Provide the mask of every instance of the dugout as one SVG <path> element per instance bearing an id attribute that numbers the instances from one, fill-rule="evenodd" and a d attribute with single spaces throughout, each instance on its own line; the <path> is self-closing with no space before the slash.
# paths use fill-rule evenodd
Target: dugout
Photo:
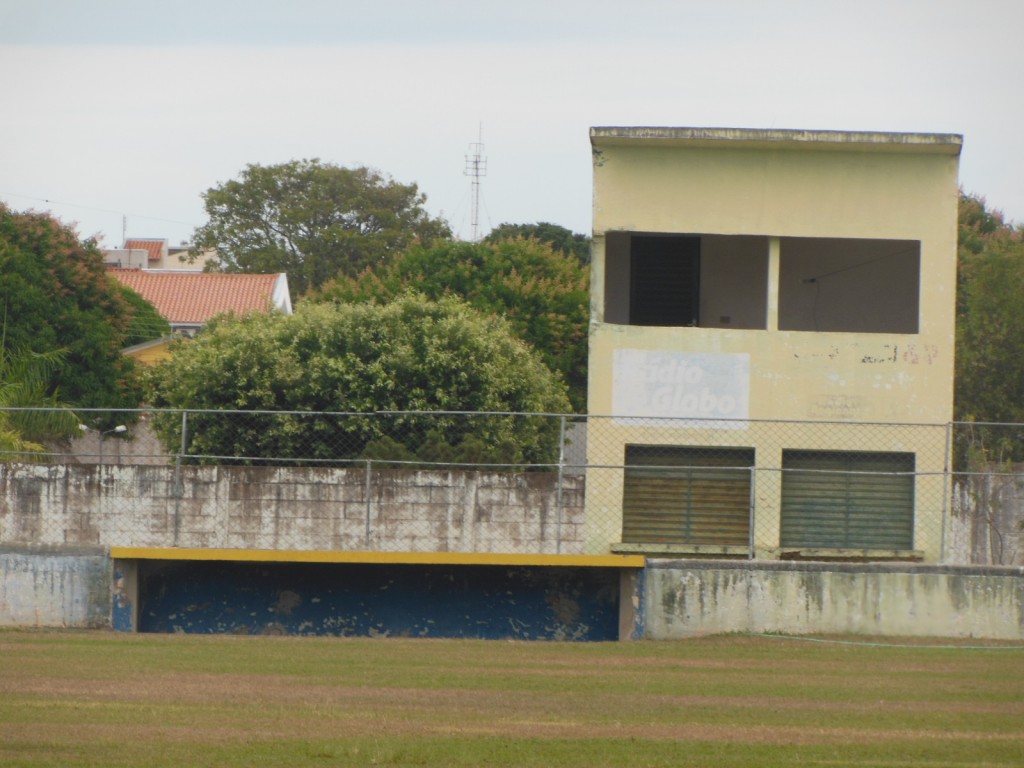
<path id="1" fill-rule="evenodd" d="M 638 636 L 636 593 L 643 556 L 530 556 L 448 553 L 408 553 L 112 548 L 115 584 L 112 622 L 115 629 L 132 632 L 174 632 L 216 634 L 361 636 L 594 641 L 610 641 Z"/>

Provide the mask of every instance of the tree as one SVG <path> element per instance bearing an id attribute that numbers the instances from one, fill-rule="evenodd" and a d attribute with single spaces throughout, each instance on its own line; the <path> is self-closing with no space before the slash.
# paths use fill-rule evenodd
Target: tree
<path id="1" fill-rule="evenodd" d="M 249 164 L 238 178 L 207 190 L 202 196 L 210 222 L 195 230 L 191 256 L 194 260 L 202 251 L 216 250 L 220 268 L 228 272 L 287 273 L 294 298 L 340 274 L 354 275 L 368 266 L 377 267 L 412 243 L 451 237 L 450 229 L 443 220 L 430 218 L 423 207 L 426 199 L 415 184 L 403 185 L 365 166 L 351 169 L 311 159 L 266 166 Z"/>
<path id="2" fill-rule="evenodd" d="M 138 293 L 124 285 L 117 282 L 116 286 L 123 302 L 129 306 L 131 319 L 122 342 L 124 346 L 130 346 L 165 337 L 170 336 L 172 331 L 169 322 L 159 314 L 155 307 Z"/>
<path id="3" fill-rule="evenodd" d="M 956 340 L 955 419 L 964 422 L 1024 423 L 1024 309 L 1024 231 L 1006 223 L 999 212 L 987 210 L 984 198 L 962 194 L 959 209 L 957 322 Z M 958 460 L 1024 460 L 1024 435 L 1017 430 L 980 428 L 959 431 Z"/>
<path id="4" fill-rule="evenodd" d="M 12 352 L 8 349 L 5 339 L 0 338 L 0 459 L 8 461 L 33 461 L 47 450 L 41 440 L 68 438 L 78 435 L 79 419 L 60 399 L 50 386 L 51 376 L 65 355 L 66 350 L 54 350 L 40 355 L 23 349 Z"/>
<path id="5" fill-rule="evenodd" d="M 535 239 L 547 244 L 560 253 L 573 256 L 584 266 L 589 265 L 591 256 L 591 240 L 586 235 L 575 233 L 565 227 L 547 222 L 540 222 L 535 224 L 519 224 L 503 223 L 496 227 L 484 238 L 485 242 L 496 242 L 520 237 L 526 239 Z"/>
<path id="6" fill-rule="evenodd" d="M 513 412 L 564 412 L 569 407 L 561 382 L 501 319 L 483 316 L 452 296 L 436 302 L 411 293 L 386 305 L 301 303 L 293 315 L 256 315 L 215 318 L 196 339 L 177 342 L 172 359 L 151 369 L 151 402 L 155 407 L 328 412 L 351 414 L 340 416 L 198 414 L 189 419 L 187 451 L 194 455 L 350 460 L 358 457 L 454 461 L 460 458 L 518 463 L 556 460 L 559 425 L 557 420 L 508 416 L 480 417 L 416 413 L 424 411 Z M 180 417 L 157 416 L 156 427 L 169 450 L 177 452 L 182 433 Z M 399 413 L 367 416 L 378 411 Z"/>
<path id="7" fill-rule="evenodd" d="M 587 379 L 587 348 L 589 313 L 589 270 L 571 257 L 558 252 L 546 243 L 518 238 L 490 243 L 438 242 L 429 247 L 414 246 L 381 268 L 365 271 L 357 277 L 339 277 L 308 298 L 313 301 L 385 303 L 412 289 L 436 300 L 450 294 L 461 297 L 479 311 L 505 318 L 518 336 L 536 349 L 545 363 L 568 383 L 572 407 L 579 412 L 585 410 Z"/>
<path id="8" fill-rule="evenodd" d="M 45 354 L 63 348 L 65 352 L 52 371 L 50 391 L 59 390 L 63 399 L 79 407 L 108 408 L 135 408 L 141 400 L 141 386 L 135 375 L 134 362 L 120 353 L 123 348 L 136 340 L 159 337 L 166 326 L 149 304 L 137 302 L 107 274 L 100 251 L 92 241 L 81 242 L 74 231 L 46 214 L 16 213 L 0 204 L 0 311 L 6 319 L 5 330 L 7 349 L 21 352 Z"/>

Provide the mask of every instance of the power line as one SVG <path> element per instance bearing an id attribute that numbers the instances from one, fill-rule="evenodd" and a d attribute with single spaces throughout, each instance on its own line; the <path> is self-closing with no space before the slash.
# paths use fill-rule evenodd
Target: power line
<path id="1" fill-rule="evenodd" d="M 152 216 L 86 205 L 15 193 L 0 192 L 0 196 L 7 198 L 13 197 L 37 201 L 52 205 L 59 205 L 97 212 L 113 214 L 125 217 L 139 218 L 154 221 L 197 227 L 195 223 Z"/>

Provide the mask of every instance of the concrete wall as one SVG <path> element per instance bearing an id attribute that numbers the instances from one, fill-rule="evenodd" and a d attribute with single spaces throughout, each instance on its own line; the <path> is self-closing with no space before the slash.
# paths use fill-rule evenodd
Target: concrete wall
<path id="1" fill-rule="evenodd" d="M 4 545 L 0 547 L 0 626 L 93 628 L 111 626 L 111 562 L 105 551 L 85 548 L 16 547 Z"/>
<path id="2" fill-rule="evenodd" d="M 842 564 L 648 560 L 643 593 L 645 638 L 662 640 L 681 638 L 698 634 L 734 632 L 801 634 L 848 634 L 920 637 L 967 637 L 1024 640 L 1024 569 L 885 564 Z"/>
<path id="3" fill-rule="evenodd" d="M 583 477 L 558 478 L 557 474 L 454 471 L 384 470 L 269 467 L 181 467 L 180 476 L 172 466 L 0 465 L 0 543 L 58 546 L 109 546 L 549 554 L 576 554 L 582 550 Z"/>
<path id="4" fill-rule="evenodd" d="M 1009 473 L 1002 473 L 1008 468 L 992 466 L 990 474 L 964 475 L 953 486 L 950 535 L 947 547 L 946 562 L 986 565 L 1009 565 L 1024 566 L 1024 476 L 1021 465 L 1014 465 Z"/>

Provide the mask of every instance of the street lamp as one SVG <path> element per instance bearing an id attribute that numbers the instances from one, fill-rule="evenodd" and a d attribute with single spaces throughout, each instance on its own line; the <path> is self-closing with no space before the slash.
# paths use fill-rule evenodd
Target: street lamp
<path id="1" fill-rule="evenodd" d="M 99 444 L 98 461 L 100 465 L 104 465 L 104 455 L 103 451 L 104 445 L 104 440 L 106 435 L 116 433 L 120 434 L 127 431 L 127 427 L 123 423 L 108 430 L 97 431 Z M 79 424 L 79 428 L 83 433 L 92 431 L 90 427 L 84 424 Z"/>

